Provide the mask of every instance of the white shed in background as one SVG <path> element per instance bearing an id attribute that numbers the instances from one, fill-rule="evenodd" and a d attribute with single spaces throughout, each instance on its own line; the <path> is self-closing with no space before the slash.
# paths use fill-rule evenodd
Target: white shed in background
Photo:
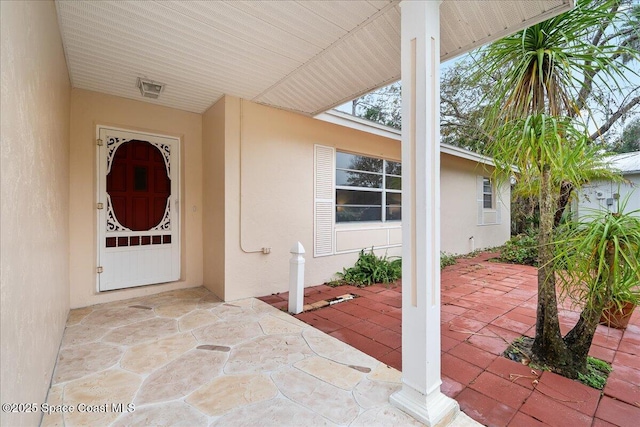
<path id="1" fill-rule="evenodd" d="M 578 194 L 578 199 L 574 205 L 574 211 L 579 218 L 591 214 L 595 211 L 600 210 L 607 210 L 611 212 L 618 212 L 619 202 L 621 207 L 626 200 L 624 212 L 638 211 L 636 214 L 640 217 L 640 151 L 611 156 L 609 160 L 611 167 L 615 170 L 620 172 L 624 178 L 624 182 L 600 181 L 594 181 L 582 187 Z"/>

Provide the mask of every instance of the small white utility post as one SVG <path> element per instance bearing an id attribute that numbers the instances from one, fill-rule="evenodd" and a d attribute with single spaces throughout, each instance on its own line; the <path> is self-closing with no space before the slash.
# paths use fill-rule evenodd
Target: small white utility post
<path id="1" fill-rule="evenodd" d="M 290 260 L 289 291 L 289 312 L 292 314 L 300 314 L 303 310 L 304 286 L 304 268 L 305 260 L 304 258 L 305 250 L 303 246 L 299 241 L 291 248 L 290 252 L 292 256 Z"/>
<path id="2" fill-rule="evenodd" d="M 440 60 L 440 1 L 405 1 L 401 1 L 401 64 L 402 94 L 402 205 L 403 209 L 402 228 L 403 261 L 402 300 L 402 389 L 389 397 L 392 404 L 429 426 L 441 426 L 450 423 L 459 412 L 458 403 L 441 393 L 440 360 L 440 203 L 439 118 L 440 96 L 439 80 Z"/>

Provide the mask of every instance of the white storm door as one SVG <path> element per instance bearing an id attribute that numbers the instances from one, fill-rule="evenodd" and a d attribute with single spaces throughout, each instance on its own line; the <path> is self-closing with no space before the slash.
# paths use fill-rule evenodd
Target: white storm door
<path id="1" fill-rule="evenodd" d="M 180 278 L 180 240 L 178 194 L 179 139 L 168 137 L 102 127 L 98 127 L 98 264 L 97 276 L 99 291 L 105 291 L 175 281 Z"/>

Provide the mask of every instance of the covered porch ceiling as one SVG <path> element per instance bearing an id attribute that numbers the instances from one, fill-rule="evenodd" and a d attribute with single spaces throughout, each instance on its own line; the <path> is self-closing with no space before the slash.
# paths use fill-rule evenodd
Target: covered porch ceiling
<path id="1" fill-rule="evenodd" d="M 301 1 L 99 1 L 55 0 L 72 87 L 140 100 L 201 114 L 225 94 L 308 115 L 315 115 L 400 78 L 400 0 Z M 486 43 L 567 10 L 571 7 L 571 0 L 493 0 L 471 1 L 445 0 L 441 6 L 441 61 L 451 59 Z M 136 85 L 138 76 L 167 84 L 158 100 L 142 97 Z"/>

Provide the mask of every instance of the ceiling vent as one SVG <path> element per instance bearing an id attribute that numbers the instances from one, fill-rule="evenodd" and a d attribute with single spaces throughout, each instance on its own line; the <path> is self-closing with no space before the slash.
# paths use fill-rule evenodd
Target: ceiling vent
<path id="1" fill-rule="evenodd" d="M 163 90 L 165 85 L 162 83 L 154 82 L 154 81 L 139 77 L 137 81 L 137 85 L 141 92 L 142 96 L 149 98 L 157 99 Z"/>

